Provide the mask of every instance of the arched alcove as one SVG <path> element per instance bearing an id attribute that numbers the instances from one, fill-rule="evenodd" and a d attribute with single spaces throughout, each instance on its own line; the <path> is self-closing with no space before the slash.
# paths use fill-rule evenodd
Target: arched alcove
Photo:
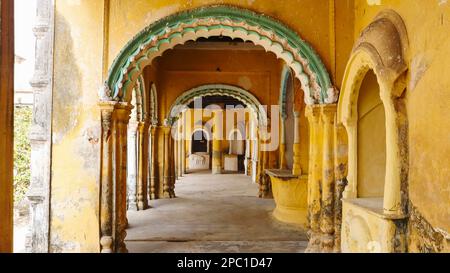
<path id="1" fill-rule="evenodd" d="M 386 171 L 386 125 L 384 108 L 380 96 L 380 90 L 376 76 L 371 69 L 369 70 L 363 80 L 360 88 L 357 108 L 358 112 L 357 130 L 358 134 L 357 152 L 358 162 L 357 164 L 358 198 L 367 198 L 380 197 L 384 196 L 384 190 Z"/>
<path id="2" fill-rule="evenodd" d="M 345 126 L 348 136 L 348 184 L 343 194 L 342 221 L 342 252 L 370 251 L 369 246 L 354 245 L 355 241 L 363 242 L 366 237 L 372 238 L 371 245 L 376 244 L 377 251 L 386 252 L 404 252 L 406 244 L 404 240 L 408 203 L 408 194 L 407 190 L 408 176 L 407 118 L 402 96 L 406 89 L 406 78 L 408 67 L 405 58 L 408 51 L 408 40 L 405 26 L 400 16 L 392 10 L 386 10 L 381 12 L 363 32 L 355 45 L 346 69 L 338 107 L 338 120 Z M 353 224 L 357 218 L 370 228 L 363 230 Z"/>

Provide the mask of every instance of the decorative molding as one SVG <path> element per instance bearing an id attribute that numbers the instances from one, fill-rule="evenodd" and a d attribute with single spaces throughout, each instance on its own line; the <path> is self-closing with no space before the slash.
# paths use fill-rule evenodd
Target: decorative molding
<path id="1" fill-rule="evenodd" d="M 162 55 L 164 51 L 198 38 L 222 35 L 233 38 L 240 38 L 246 41 L 250 41 L 265 48 L 266 51 L 272 52 L 285 61 L 294 72 L 296 77 L 300 80 L 307 104 L 324 104 L 328 96 L 328 92 L 332 87 L 329 75 L 322 62 L 314 50 L 293 31 L 278 21 L 267 16 L 255 13 L 251 11 L 229 6 L 220 5 L 204 7 L 171 15 L 150 25 L 133 38 L 122 50 L 109 71 L 108 84 L 113 92 L 113 97 L 123 101 L 129 101 L 131 91 L 136 80 L 142 72 L 145 66 L 149 65 L 157 57 Z"/>

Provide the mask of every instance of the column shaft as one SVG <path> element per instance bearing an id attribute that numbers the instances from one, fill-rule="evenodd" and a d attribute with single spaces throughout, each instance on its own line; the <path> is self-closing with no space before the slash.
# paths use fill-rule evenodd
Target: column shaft
<path id="1" fill-rule="evenodd" d="M 158 180 L 159 182 L 158 171 L 158 167 L 157 160 L 158 154 L 157 149 L 156 126 L 152 126 L 151 131 L 151 146 L 150 163 L 151 167 L 150 168 L 150 198 L 153 200 L 157 198 L 158 197 L 157 193 L 158 191 L 157 186 Z"/>
<path id="2" fill-rule="evenodd" d="M 115 103 L 105 104 L 100 104 L 101 112 L 101 153 L 100 196 L 101 196 L 100 201 L 100 251 L 103 253 L 111 253 L 114 251 L 113 236 L 113 191 L 114 193 L 113 184 L 113 137 L 114 139 L 113 131 L 114 129 L 112 117 Z"/>
<path id="3" fill-rule="evenodd" d="M 321 174 L 321 141 L 320 118 L 320 107 L 316 106 L 307 106 L 306 113 L 309 122 L 310 132 L 310 172 L 308 180 L 308 207 L 309 229 L 309 235 L 310 239 L 308 248 L 308 252 L 318 252 L 320 244 L 320 222 L 321 200 L 320 188 Z"/>
<path id="4" fill-rule="evenodd" d="M 128 204 L 128 210 L 138 210 L 137 185 L 138 187 L 137 176 L 138 171 L 137 168 L 137 124 L 130 122 L 128 129 L 128 140 L 127 138 L 128 146 L 128 155 L 127 162 L 128 160 L 127 174 Z"/>
<path id="5" fill-rule="evenodd" d="M 301 162 L 301 153 L 300 146 L 301 148 L 300 139 L 300 117 L 301 113 L 299 112 L 295 112 L 294 114 L 295 118 L 294 125 L 294 135 L 293 154 L 294 156 L 293 161 L 293 175 L 297 175 L 298 176 L 302 175 Z"/>
<path id="6" fill-rule="evenodd" d="M 322 251 L 327 252 L 332 252 L 334 245 L 334 199 L 335 187 L 334 164 L 334 128 L 336 113 L 336 105 L 327 105 L 322 107 L 321 115 L 323 124 L 323 142 L 322 177 L 321 216 L 322 246 Z"/>
<path id="7" fill-rule="evenodd" d="M 124 253 L 128 252 L 124 241 L 126 236 L 126 230 L 128 223 L 126 216 L 127 207 L 126 206 L 127 197 L 126 193 L 127 167 L 127 125 L 130 118 L 131 108 L 127 103 L 122 105 L 117 105 L 113 115 L 115 130 L 115 179 L 116 177 L 115 186 L 115 211 L 114 220 L 115 236 L 114 240 L 115 246 L 115 251 L 119 253 Z"/>
<path id="8" fill-rule="evenodd" d="M 139 210 L 145 210 L 148 208 L 147 189 L 147 153 L 144 151 L 148 150 L 148 144 L 147 140 L 148 136 L 147 131 L 148 133 L 148 126 L 142 122 L 138 124 L 138 166 L 138 183 L 137 192 L 138 206 Z"/>

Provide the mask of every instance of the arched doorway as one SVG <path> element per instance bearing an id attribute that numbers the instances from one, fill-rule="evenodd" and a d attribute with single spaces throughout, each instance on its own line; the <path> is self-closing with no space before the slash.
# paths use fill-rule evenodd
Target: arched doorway
<path id="1" fill-rule="evenodd" d="M 334 103 L 337 99 L 337 93 L 332 85 L 326 69 L 311 47 L 304 42 L 297 34 L 279 22 L 268 17 L 245 10 L 224 6 L 215 6 L 207 8 L 201 8 L 169 16 L 149 26 L 128 43 L 114 62 L 110 70 L 107 81 L 100 93 L 102 118 L 102 162 L 100 178 L 101 184 L 100 201 L 100 243 L 102 252 L 126 252 L 124 241 L 126 234 L 125 230 L 127 222 L 125 213 L 126 207 L 126 168 L 122 168 L 126 161 L 126 129 L 129 119 L 131 109 L 130 104 L 132 91 L 144 68 L 165 51 L 190 40 L 196 40 L 201 37 L 224 36 L 249 41 L 264 48 L 286 62 L 300 82 L 305 93 L 305 102 L 309 105 L 320 103 Z M 175 150 L 174 143 L 170 138 L 170 128 L 165 127 L 160 129 L 164 133 L 160 139 L 163 145 L 157 146 L 163 150 L 162 165 L 163 189 L 164 195 L 170 196 L 174 195 L 173 188 L 174 184 L 173 165 L 169 155 Z M 164 127 L 171 121 L 166 120 Z"/>

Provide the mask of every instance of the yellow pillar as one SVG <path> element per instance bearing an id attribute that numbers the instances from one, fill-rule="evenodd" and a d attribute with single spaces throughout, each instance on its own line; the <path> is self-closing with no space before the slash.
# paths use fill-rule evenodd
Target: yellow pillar
<path id="1" fill-rule="evenodd" d="M 348 150 L 347 144 L 346 131 L 343 125 L 335 123 L 334 145 L 335 165 L 335 202 L 334 209 L 335 213 L 334 217 L 334 252 L 341 252 L 341 238 L 342 216 L 342 204 L 343 192 L 348 183 L 346 178 L 347 176 L 347 170 Z"/>
<path id="2" fill-rule="evenodd" d="M 323 130 L 323 134 L 322 174 L 322 183 L 321 190 L 322 188 L 321 205 L 321 222 L 320 224 L 322 235 L 321 243 L 322 251 L 327 252 L 333 251 L 334 247 L 334 189 L 335 185 L 334 168 L 334 127 L 337 107 L 333 104 L 328 105 L 321 106 L 321 115 Z"/>
<path id="3" fill-rule="evenodd" d="M 101 114 L 101 140 L 102 138 L 101 146 L 100 191 L 101 191 L 100 196 L 100 244 L 102 253 L 111 253 L 114 251 L 113 240 L 113 193 L 114 192 L 113 185 L 113 138 L 111 137 L 113 130 L 113 122 L 112 118 L 115 102 L 109 102 L 100 104 Z"/>
<path id="4" fill-rule="evenodd" d="M 280 154 L 280 169 L 285 170 L 287 169 L 286 150 L 286 137 L 285 120 L 283 117 L 281 120 L 281 128 L 280 146 L 279 150 Z"/>
<path id="5" fill-rule="evenodd" d="M 223 129 L 222 124 L 223 122 L 221 112 L 220 114 L 218 111 L 214 113 L 214 131 L 212 147 L 212 174 L 216 175 L 217 174 L 221 174 L 222 172 L 222 137 L 221 137 L 223 133 L 222 131 Z"/>
<path id="6" fill-rule="evenodd" d="M 127 166 L 127 127 L 130 117 L 132 105 L 124 104 L 118 104 L 113 114 L 113 118 L 115 122 L 115 165 L 115 209 L 114 207 L 115 214 L 115 225 L 114 229 L 115 233 L 114 243 L 116 252 L 120 253 L 124 253 L 128 252 L 124 241 L 126 236 L 126 230 L 128 223 L 126 214 L 127 210 L 127 174 L 126 170 Z"/>
<path id="7" fill-rule="evenodd" d="M 222 145 L 221 140 L 213 139 L 212 148 L 212 174 L 221 174 L 222 172 Z"/>
<path id="8" fill-rule="evenodd" d="M 163 194 L 164 198 L 170 198 L 171 182 L 171 173 L 170 167 L 171 169 L 170 158 L 170 127 L 163 127 L 164 140 L 163 155 L 164 160 L 163 165 Z"/>
<path id="9" fill-rule="evenodd" d="M 157 157 L 158 157 L 157 150 L 156 126 L 152 126 L 150 130 L 151 138 L 151 145 L 150 152 L 151 150 L 150 159 L 150 167 L 151 165 L 150 172 L 150 198 L 153 200 L 157 198 L 157 184 L 160 178 L 156 175 L 160 172 L 158 172 L 158 168 Z"/>
<path id="10" fill-rule="evenodd" d="M 309 235 L 310 239 L 308 248 L 308 252 L 318 252 L 320 249 L 320 221 L 321 203 L 320 184 L 322 173 L 321 164 L 322 160 L 321 155 L 321 129 L 320 114 L 321 110 L 319 106 L 307 106 L 306 113 L 309 122 L 310 132 L 310 165 L 309 169 L 310 173 L 308 179 L 308 206 L 309 228 Z"/>
<path id="11" fill-rule="evenodd" d="M 302 175 L 301 162 L 301 151 L 300 140 L 301 142 L 300 135 L 300 117 L 301 113 L 299 112 L 295 112 L 294 115 L 295 119 L 294 126 L 295 126 L 294 131 L 294 137 L 293 152 L 294 156 L 293 161 L 293 175 L 300 176 Z"/>
<path id="12" fill-rule="evenodd" d="M 137 188 L 138 210 L 144 210 L 148 209 L 147 184 L 147 155 L 146 150 L 148 150 L 147 140 L 148 136 L 147 131 L 148 133 L 148 127 L 145 123 L 141 122 L 138 125 L 138 178 L 137 182 L 138 182 Z"/>
<path id="13" fill-rule="evenodd" d="M 182 132 L 181 143 L 181 172 L 182 176 L 186 174 L 186 132 L 186 124 L 185 115 L 183 112 L 182 116 L 182 120 L 181 118 L 182 123 L 181 134 Z"/>

